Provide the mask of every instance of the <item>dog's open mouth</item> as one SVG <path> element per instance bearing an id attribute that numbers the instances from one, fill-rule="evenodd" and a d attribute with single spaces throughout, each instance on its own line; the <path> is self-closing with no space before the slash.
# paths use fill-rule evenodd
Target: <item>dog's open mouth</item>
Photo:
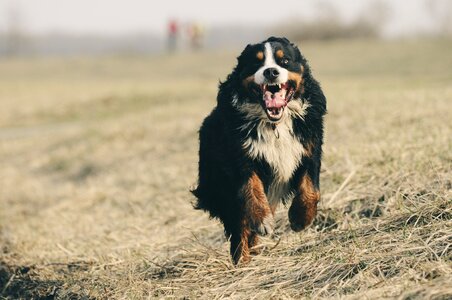
<path id="1" fill-rule="evenodd" d="M 274 83 L 266 84 L 261 85 L 262 90 L 263 94 L 263 100 L 266 114 L 271 121 L 278 121 L 282 118 L 284 110 L 288 103 L 292 98 L 294 93 L 294 89 L 289 81 L 282 84 L 278 84 Z"/>

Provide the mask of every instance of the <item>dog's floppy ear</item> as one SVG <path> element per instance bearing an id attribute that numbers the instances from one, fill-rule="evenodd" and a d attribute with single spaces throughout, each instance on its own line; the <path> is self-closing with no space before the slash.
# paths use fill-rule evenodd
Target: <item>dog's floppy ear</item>
<path id="1" fill-rule="evenodd" d="M 239 60 L 241 58 L 246 56 L 249 51 L 250 51 L 253 46 L 252 44 L 248 44 L 241 53 L 237 59 Z"/>
<path id="2" fill-rule="evenodd" d="M 242 54 L 248 50 L 252 47 L 252 44 L 248 44 L 242 52 Z"/>
<path id="3" fill-rule="evenodd" d="M 238 65 L 240 65 L 244 61 L 246 57 L 248 52 L 251 50 L 252 46 L 252 44 L 248 44 L 237 58 Z"/>
<path id="4" fill-rule="evenodd" d="M 250 51 L 253 46 L 252 44 L 248 44 L 237 58 L 237 64 L 224 82 L 220 81 L 219 86 L 219 92 L 217 97 L 217 101 L 220 105 L 223 103 L 229 103 L 232 99 L 231 95 L 234 90 L 235 92 L 235 86 L 239 83 L 240 74 L 242 71 L 243 67 L 246 63 L 246 60 Z"/>

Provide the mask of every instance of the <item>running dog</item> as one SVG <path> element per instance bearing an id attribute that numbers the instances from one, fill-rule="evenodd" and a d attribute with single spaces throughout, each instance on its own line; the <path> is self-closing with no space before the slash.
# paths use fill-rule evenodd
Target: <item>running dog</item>
<path id="1" fill-rule="evenodd" d="M 218 218 L 223 223 L 226 236 L 231 240 L 230 252 L 235 265 L 240 261 L 246 262 L 250 261 L 250 251 L 258 242 L 258 235 L 266 235 L 272 233 L 274 224 L 274 212 L 279 203 L 290 203 L 288 215 L 292 230 L 299 231 L 308 226 L 315 217 L 320 196 L 319 183 L 323 138 L 323 119 L 326 112 L 326 99 L 318 83 L 313 77 L 307 61 L 296 46 L 285 38 L 271 37 L 261 43 L 248 45 L 238 57 L 237 64 L 225 81 L 220 83 L 216 106 L 200 127 L 199 171 L 198 184 L 192 192 L 197 199 L 196 208 L 209 212 L 211 217 Z"/>

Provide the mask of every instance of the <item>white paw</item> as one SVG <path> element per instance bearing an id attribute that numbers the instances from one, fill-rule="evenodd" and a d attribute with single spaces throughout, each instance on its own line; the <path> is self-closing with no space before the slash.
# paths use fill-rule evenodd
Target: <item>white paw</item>
<path id="1" fill-rule="evenodd" d="M 269 235 L 274 232 L 273 231 L 274 226 L 275 222 L 273 217 L 270 213 L 270 215 L 266 216 L 263 221 L 259 224 L 256 224 L 255 228 L 254 228 L 256 233 L 257 233 L 260 235 Z"/>

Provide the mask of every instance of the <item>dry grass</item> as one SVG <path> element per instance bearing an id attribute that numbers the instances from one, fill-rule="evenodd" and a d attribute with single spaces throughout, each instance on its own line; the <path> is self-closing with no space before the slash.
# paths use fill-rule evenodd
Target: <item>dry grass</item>
<path id="1" fill-rule="evenodd" d="M 266 298 L 426 299 L 450 299 L 452 295 L 452 174 L 452 84 L 452 42 L 442 41 L 399 42 L 341 41 L 301 45 L 326 92 L 329 102 L 324 162 L 321 180 L 323 198 L 320 212 L 313 227 L 299 234 L 292 233 L 288 228 L 285 208 L 279 211 L 275 237 L 263 239 L 263 253 L 255 257 L 249 265 L 236 267 L 231 264 L 221 226 L 202 213 L 191 208 L 188 187 L 195 182 L 197 162 L 197 130 L 202 119 L 214 105 L 217 81 L 228 73 L 234 63 L 234 53 L 204 53 L 171 57 L 127 57 L 60 59 L 31 59 L 0 61 L 0 296 L 4 298 L 106 298 L 110 299 L 173 298 Z"/>

